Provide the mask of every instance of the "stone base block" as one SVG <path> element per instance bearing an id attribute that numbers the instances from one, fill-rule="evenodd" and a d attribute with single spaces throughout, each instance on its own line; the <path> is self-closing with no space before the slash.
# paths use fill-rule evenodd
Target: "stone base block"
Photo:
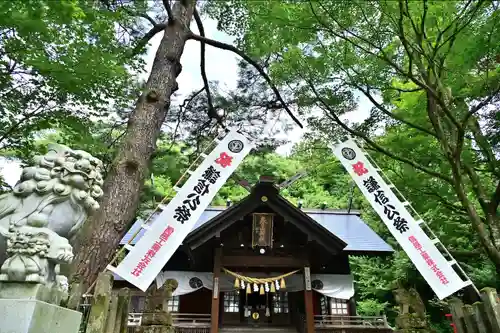
<path id="1" fill-rule="evenodd" d="M 150 313 L 144 313 L 142 316 L 141 326 L 162 325 L 166 325 L 170 326 L 172 325 L 172 321 L 171 314 L 165 311 L 160 311 L 156 312 Z"/>
<path id="2" fill-rule="evenodd" d="M 0 333 L 78 333 L 82 316 L 80 312 L 72 310 L 37 300 L 23 299 L 0 299 Z"/>
<path id="3" fill-rule="evenodd" d="M 36 283 L 32 283 L 12 282 L 0 282 L 0 299 L 26 299 L 37 300 L 53 304 L 60 305 L 62 301 L 68 297 L 67 293 L 61 291 L 55 288 L 41 284 Z"/>
<path id="4" fill-rule="evenodd" d="M 173 333 L 175 329 L 171 326 L 157 325 L 153 325 L 151 326 L 145 326 L 135 327 L 133 328 L 129 327 L 129 331 L 131 331 L 134 333 Z"/>

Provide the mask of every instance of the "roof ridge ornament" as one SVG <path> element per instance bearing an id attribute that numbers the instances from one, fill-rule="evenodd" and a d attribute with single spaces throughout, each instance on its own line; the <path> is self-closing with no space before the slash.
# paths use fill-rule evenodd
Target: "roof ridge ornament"
<path id="1" fill-rule="evenodd" d="M 278 187 L 280 190 L 288 187 L 297 181 L 301 178 L 307 176 L 308 172 L 305 170 L 301 170 L 293 176 L 287 180 L 278 185 Z"/>

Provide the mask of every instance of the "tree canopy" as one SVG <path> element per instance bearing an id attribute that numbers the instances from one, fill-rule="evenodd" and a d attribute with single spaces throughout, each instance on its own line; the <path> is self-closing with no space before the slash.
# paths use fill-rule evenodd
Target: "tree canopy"
<path id="1" fill-rule="evenodd" d="M 411 189 L 431 196 L 471 224 L 478 239 L 492 262 L 500 268 L 499 235 L 500 172 L 498 137 L 498 108 L 500 85 L 498 3 L 490 1 L 474 1 L 410 2 L 402 1 L 322 1 L 318 2 L 264 1 L 257 3 L 250 1 L 217 2 L 207 5 L 207 12 L 219 20 L 221 29 L 239 36 L 237 44 L 256 58 L 267 59 L 270 76 L 278 84 L 292 87 L 292 101 L 308 111 L 311 136 L 326 140 L 342 138 L 347 134 L 361 138 L 379 159 L 390 158 L 398 162 L 391 165 L 402 174 L 413 173 L 415 182 Z M 357 94 L 366 97 L 373 105 L 368 118 L 358 122 L 348 119 L 357 106 Z"/>
<path id="2" fill-rule="evenodd" d="M 33 146 L 34 136 L 41 131 L 64 128 L 75 133 L 82 132 L 89 124 L 90 118 L 104 120 L 112 113 L 123 113 L 128 108 L 137 86 L 131 71 L 140 69 L 143 63 L 129 51 L 132 41 L 124 32 L 121 36 L 116 36 L 116 25 L 125 23 L 131 19 L 122 12 L 111 12 L 82 1 L 36 1 L 32 2 L 16 1 L 0 4 L 0 139 L 0 150 L 7 151 L 14 149 L 23 153 L 22 157 L 28 157 Z"/>

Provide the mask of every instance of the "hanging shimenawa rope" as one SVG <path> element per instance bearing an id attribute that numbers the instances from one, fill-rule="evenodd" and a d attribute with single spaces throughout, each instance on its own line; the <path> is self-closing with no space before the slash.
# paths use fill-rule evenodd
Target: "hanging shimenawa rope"
<path id="1" fill-rule="evenodd" d="M 278 276 L 274 277 L 262 278 L 257 278 L 245 276 L 231 271 L 225 268 L 222 269 L 225 273 L 235 277 L 235 288 L 240 288 L 240 282 L 245 282 L 247 285 L 247 289 L 250 288 L 250 284 L 259 285 L 270 283 L 271 285 L 271 292 L 273 292 L 274 283 L 277 281 L 280 281 L 280 288 L 283 289 L 286 287 L 284 279 L 285 278 L 294 274 L 301 270 L 297 270 Z"/>

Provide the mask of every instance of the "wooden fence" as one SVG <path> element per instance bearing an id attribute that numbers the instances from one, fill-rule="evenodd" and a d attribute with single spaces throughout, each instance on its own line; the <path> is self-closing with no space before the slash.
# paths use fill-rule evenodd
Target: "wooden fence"
<path id="1" fill-rule="evenodd" d="M 314 317 L 315 323 L 315 327 L 320 328 L 336 327 L 345 328 L 352 327 L 375 328 L 389 328 L 387 320 L 385 316 L 355 316 L 333 315 L 317 315 Z"/>
<path id="2" fill-rule="evenodd" d="M 453 298 L 449 303 L 452 316 L 452 321 L 456 329 L 457 333 L 481 333 L 485 332 L 492 333 L 500 333 L 500 303 L 496 289 L 490 288 L 486 288 L 481 291 L 481 301 L 470 305 L 464 305 L 462 301 L 457 298 Z"/>

